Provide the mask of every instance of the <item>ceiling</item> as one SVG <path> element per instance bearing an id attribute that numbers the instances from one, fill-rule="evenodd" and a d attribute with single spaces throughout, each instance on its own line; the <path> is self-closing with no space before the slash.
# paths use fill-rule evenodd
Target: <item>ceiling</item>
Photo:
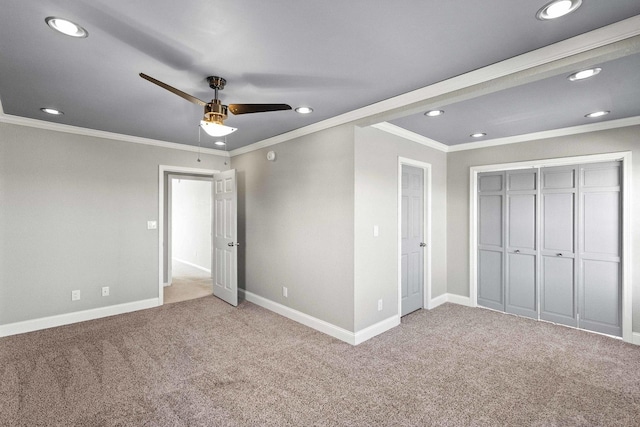
<path id="1" fill-rule="evenodd" d="M 0 21 L 0 100 L 5 115 L 55 122 L 79 127 L 196 146 L 203 109 L 138 77 L 142 72 L 208 102 L 213 96 L 205 77 L 218 74 L 228 81 L 220 95 L 223 103 L 289 103 L 292 107 L 311 106 L 314 113 L 303 115 L 288 111 L 230 116 L 225 123 L 239 130 L 225 138 L 229 151 L 301 128 L 468 73 L 640 14 L 639 0 L 584 1 L 576 12 L 553 21 L 539 21 L 534 15 L 548 0 L 493 0 L 384 2 L 376 0 L 325 0 L 321 2 L 228 0 L 139 1 L 99 0 L 88 2 L 62 0 L 30 2 L 4 2 Z M 632 49 L 603 61 L 604 55 L 593 59 L 604 71 L 587 81 L 568 82 L 568 71 L 559 67 L 555 75 L 539 74 L 538 78 L 460 100 L 443 98 L 437 107 L 446 111 L 442 116 L 430 118 L 414 108 L 379 119 L 450 146 L 474 141 L 470 133 L 485 132 L 488 138 L 500 138 L 594 122 L 583 115 L 596 110 L 611 110 L 611 114 L 595 120 L 600 121 L 640 116 L 640 54 Z M 52 31 L 44 22 L 47 16 L 65 17 L 85 27 L 90 35 L 85 39 L 75 39 Z M 64 110 L 63 116 L 50 116 L 39 111 L 43 106 Z M 202 132 L 201 145 L 212 148 L 214 139 Z"/>

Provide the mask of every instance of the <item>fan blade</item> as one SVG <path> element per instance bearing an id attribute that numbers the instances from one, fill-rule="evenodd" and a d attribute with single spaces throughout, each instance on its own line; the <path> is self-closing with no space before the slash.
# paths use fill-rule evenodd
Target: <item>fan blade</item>
<path id="1" fill-rule="evenodd" d="M 151 77 L 143 73 L 139 73 L 140 77 L 153 83 L 179 96 L 188 101 L 201 106 L 205 106 L 207 103 L 193 96 L 179 90 L 173 87 Z"/>
<path id="2" fill-rule="evenodd" d="M 275 111 L 287 110 L 291 110 L 293 108 L 289 105 L 285 104 L 229 104 L 228 107 L 229 111 L 236 115 L 242 114 Z"/>

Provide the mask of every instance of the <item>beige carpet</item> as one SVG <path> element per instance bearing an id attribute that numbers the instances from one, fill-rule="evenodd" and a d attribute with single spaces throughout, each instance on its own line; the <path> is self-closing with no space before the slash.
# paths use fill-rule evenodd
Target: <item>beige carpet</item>
<path id="1" fill-rule="evenodd" d="M 207 278 L 180 277 L 178 278 L 174 278 L 171 286 L 164 287 L 164 303 L 166 304 L 190 300 L 207 296 L 212 295 L 213 291 L 212 278 Z"/>
<path id="2" fill-rule="evenodd" d="M 211 295 L 213 291 L 212 279 L 209 273 L 175 260 L 173 260 L 172 267 L 172 285 L 164 287 L 163 291 L 164 303 L 166 304 L 189 300 L 206 296 Z"/>
<path id="3" fill-rule="evenodd" d="M 0 426 L 196 426 L 275 425 L 310 426 L 638 426 L 640 421 L 640 347 L 593 334 L 488 311 L 447 304 L 431 311 L 421 310 L 404 318 L 402 325 L 355 348 L 246 302 L 235 309 L 211 296 L 139 312 L 12 337 L 0 338 Z"/>

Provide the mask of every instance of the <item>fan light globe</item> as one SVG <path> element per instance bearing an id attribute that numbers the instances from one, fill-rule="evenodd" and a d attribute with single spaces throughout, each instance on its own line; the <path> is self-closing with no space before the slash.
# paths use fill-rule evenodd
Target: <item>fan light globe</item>
<path id="1" fill-rule="evenodd" d="M 230 134 L 236 131 L 237 128 L 230 127 L 219 123 L 206 121 L 201 119 L 200 125 L 203 130 L 209 135 L 213 137 L 222 137 Z"/>

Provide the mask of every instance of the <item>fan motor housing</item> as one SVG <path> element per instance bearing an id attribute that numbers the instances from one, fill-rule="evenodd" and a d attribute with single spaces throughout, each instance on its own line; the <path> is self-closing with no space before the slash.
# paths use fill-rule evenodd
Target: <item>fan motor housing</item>
<path id="1" fill-rule="evenodd" d="M 214 122 L 221 123 L 227 118 L 228 114 L 228 106 L 221 104 L 220 100 L 215 99 L 208 103 L 205 107 L 205 120 Z"/>

